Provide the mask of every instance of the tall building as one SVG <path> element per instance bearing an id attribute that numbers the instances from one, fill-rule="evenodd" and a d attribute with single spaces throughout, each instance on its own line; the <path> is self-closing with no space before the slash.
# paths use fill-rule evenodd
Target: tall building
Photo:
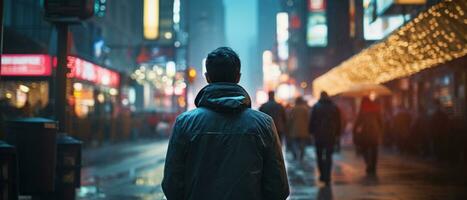
<path id="1" fill-rule="evenodd" d="M 256 80 L 261 82 L 256 84 L 260 87 L 264 86 L 263 85 L 263 68 L 262 70 L 263 62 L 263 53 L 266 51 L 275 51 L 276 47 L 276 27 L 276 16 L 281 10 L 280 0 L 258 0 L 257 12 L 258 16 L 257 20 L 257 51 L 255 55 L 256 63 L 259 65 L 257 70 L 255 70 L 255 74 L 261 74 L 261 76 L 256 76 Z"/>
<path id="2" fill-rule="evenodd" d="M 133 52 L 135 47 L 142 42 L 142 1 L 100 1 L 105 3 L 103 9 L 91 19 L 70 25 L 72 46 L 70 53 L 80 56 L 92 61 L 123 72 L 129 72 L 129 69 L 135 65 Z M 16 1 L 10 0 L 4 0 L 4 24 L 5 28 L 4 45 L 3 49 L 5 53 L 36 53 L 55 54 L 56 48 L 57 33 L 52 23 L 46 21 L 43 15 L 43 1 L 29 0 Z"/>
<path id="3" fill-rule="evenodd" d="M 354 10 L 350 10 L 352 1 L 318 0 L 281 0 L 281 11 L 288 13 L 289 23 L 289 37 L 288 41 L 289 49 L 289 54 L 287 62 L 287 73 L 291 76 L 290 80 L 302 88 L 303 93 L 307 94 L 311 94 L 311 84 L 313 79 L 327 71 L 353 54 L 353 37 L 351 33 L 355 27 L 351 27 L 351 24 L 355 24 L 353 20 L 353 14 Z"/>
<path id="4" fill-rule="evenodd" d="M 24 53 L 25 51 L 29 51 L 33 53 L 48 53 L 48 46 L 51 41 L 52 25 L 43 19 L 41 1 L 29 0 L 20 1 L 6 0 L 3 3 L 4 35 L 3 42 L 3 53 Z"/>
<path id="5" fill-rule="evenodd" d="M 206 83 L 203 72 L 203 61 L 209 52 L 220 46 L 225 46 L 225 38 L 224 5 L 223 1 L 215 0 L 208 0 L 190 1 L 186 0 L 181 3 L 187 4 L 187 22 L 188 44 L 188 55 L 187 62 L 188 66 L 196 68 L 197 74 L 196 79 L 189 89 L 189 93 L 192 95 L 196 95 L 197 93 Z M 194 97 L 188 99 L 189 104 L 193 103 Z"/>
<path id="6" fill-rule="evenodd" d="M 350 40 L 350 28 L 349 5 L 349 1 L 317 0 L 308 0 L 305 2 L 307 10 L 306 13 L 307 17 L 306 30 L 306 41 L 308 48 L 308 64 L 311 74 L 307 73 L 308 76 L 312 79 L 325 72 L 351 55 Z"/>

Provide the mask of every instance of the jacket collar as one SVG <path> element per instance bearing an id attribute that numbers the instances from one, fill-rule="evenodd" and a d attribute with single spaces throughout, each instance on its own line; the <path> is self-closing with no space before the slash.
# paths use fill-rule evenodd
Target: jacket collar
<path id="1" fill-rule="evenodd" d="M 202 89 L 198 94 L 195 100 L 195 105 L 198 107 L 204 107 L 221 112 L 233 112 L 240 111 L 247 108 L 251 108 L 251 100 L 246 90 L 237 84 L 221 82 L 222 83 L 213 83 L 209 84 Z"/>

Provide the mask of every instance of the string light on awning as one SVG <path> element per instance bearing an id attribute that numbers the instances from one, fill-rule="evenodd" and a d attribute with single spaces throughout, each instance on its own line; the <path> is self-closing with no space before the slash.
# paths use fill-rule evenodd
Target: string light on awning
<path id="1" fill-rule="evenodd" d="M 323 75 L 314 80 L 313 85 L 315 95 L 322 91 L 327 91 L 331 96 L 348 90 L 353 84 L 366 83 L 374 83 L 379 84 L 399 78 L 411 75 L 425 69 L 430 68 L 454 59 L 467 55 L 467 19 L 466 15 L 467 7 L 467 1 L 453 0 L 447 0 L 433 6 L 426 11 L 422 12 L 414 19 L 394 32 L 384 40 L 360 52 Z"/>

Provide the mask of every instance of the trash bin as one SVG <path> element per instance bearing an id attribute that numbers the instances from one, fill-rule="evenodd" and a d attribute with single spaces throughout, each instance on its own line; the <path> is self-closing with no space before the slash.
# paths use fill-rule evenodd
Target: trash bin
<path id="1" fill-rule="evenodd" d="M 16 151 L 15 147 L 8 144 L 3 141 L 0 141 L 0 199 L 17 200 L 18 198 L 18 190 L 17 169 Z"/>
<path id="2" fill-rule="evenodd" d="M 6 128 L 6 136 L 7 142 L 15 146 L 17 150 L 18 167 L 19 171 L 19 193 L 22 195 L 34 195 L 50 193 L 54 191 L 54 181 L 56 158 L 56 140 L 58 124 L 57 122 L 49 119 L 41 118 L 22 118 L 24 119 L 19 119 L 7 121 Z"/>
<path id="3" fill-rule="evenodd" d="M 59 133 L 57 140 L 57 157 L 56 180 L 56 186 L 55 195 L 56 199 L 68 199 L 70 200 L 75 199 L 75 189 L 80 187 L 81 161 L 81 150 L 82 142 L 72 137 L 65 134 Z"/>

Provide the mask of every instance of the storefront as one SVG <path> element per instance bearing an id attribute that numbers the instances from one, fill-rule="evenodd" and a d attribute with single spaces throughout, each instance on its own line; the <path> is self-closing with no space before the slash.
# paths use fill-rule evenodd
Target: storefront
<path id="1" fill-rule="evenodd" d="M 69 99 L 70 104 L 73 106 L 74 114 L 80 118 L 84 118 L 93 113 L 99 115 L 102 110 L 106 113 L 112 114 L 113 112 L 112 108 L 116 106 L 120 103 L 118 97 L 120 85 L 120 75 L 118 72 L 110 70 L 75 56 L 68 56 L 68 66 L 71 70 L 68 76 L 73 82 Z M 101 105 L 104 107 L 100 111 Z"/>
<path id="2" fill-rule="evenodd" d="M 52 59 L 49 55 L 43 54 L 3 54 L 1 57 L 1 68 L 0 74 L 1 78 L 0 91 L 0 99 L 6 99 L 10 105 L 20 110 L 16 113 L 11 113 L 12 115 L 29 117 L 32 116 L 46 115 L 43 110 L 48 105 L 51 94 Z"/>
<path id="3" fill-rule="evenodd" d="M 120 95 L 120 74 L 116 72 L 75 56 L 68 56 L 68 61 L 67 65 L 70 70 L 68 77 L 71 82 L 68 93 L 68 101 L 72 109 L 72 114 L 70 126 L 72 134 L 86 141 L 96 141 L 100 143 L 104 140 L 112 139 L 116 138 L 117 127 L 117 123 L 116 119 L 120 112 L 121 104 Z"/>
<path id="4" fill-rule="evenodd" d="M 467 70 L 464 65 L 467 61 L 467 57 L 463 57 L 441 65 L 436 68 L 422 72 L 413 76 L 409 77 L 411 87 L 410 90 L 412 95 L 408 97 L 412 101 L 411 106 L 412 110 L 417 111 L 429 109 L 434 107 L 433 103 L 439 103 L 443 110 L 451 116 L 455 118 L 463 117 L 467 117 L 466 106 L 466 82 Z"/>
<path id="5" fill-rule="evenodd" d="M 460 159 L 466 160 L 467 150 L 464 146 L 467 142 L 467 127 L 466 123 L 467 115 L 466 105 L 467 61 L 467 45 L 465 41 L 465 24 L 462 17 L 467 10 L 467 5 L 456 1 L 442 1 L 420 13 L 410 21 L 406 23 L 380 42 L 376 43 L 345 61 L 313 81 L 313 91 L 315 95 L 322 91 L 326 91 L 331 95 L 336 95 L 350 90 L 354 84 L 383 84 L 389 87 L 392 92 L 392 96 L 386 97 L 392 101 L 389 110 L 405 115 L 393 116 L 393 120 L 397 121 L 403 117 L 405 122 L 412 121 L 402 126 L 413 131 L 409 136 L 403 136 L 402 143 L 409 137 L 411 143 L 426 152 L 437 152 L 435 156 L 456 161 Z M 427 127 L 435 127 L 444 126 L 442 130 L 428 130 Z M 414 127 L 408 127 L 414 124 L 419 124 Z"/>
<path id="6" fill-rule="evenodd" d="M 70 70 L 67 81 L 67 99 L 70 106 L 68 125 L 70 134 L 82 138 L 92 138 L 96 135 L 100 138 L 107 138 L 98 133 L 92 134 L 93 124 L 103 124 L 110 127 L 111 120 L 116 118 L 119 112 L 121 106 L 120 91 L 120 75 L 119 73 L 85 60 L 76 56 L 69 56 L 67 65 Z M 53 83 L 54 59 L 52 56 L 44 54 L 5 54 L 1 56 L 1 70 L 0 99 L 6 99 L 12 107 L 17 108 L 11 113 L 7 113 L 13 117 L 53 117 Z M 101 130 L 102 133 L 107 132 L 112 132 L 115 128 L 107 128 Z"/>

